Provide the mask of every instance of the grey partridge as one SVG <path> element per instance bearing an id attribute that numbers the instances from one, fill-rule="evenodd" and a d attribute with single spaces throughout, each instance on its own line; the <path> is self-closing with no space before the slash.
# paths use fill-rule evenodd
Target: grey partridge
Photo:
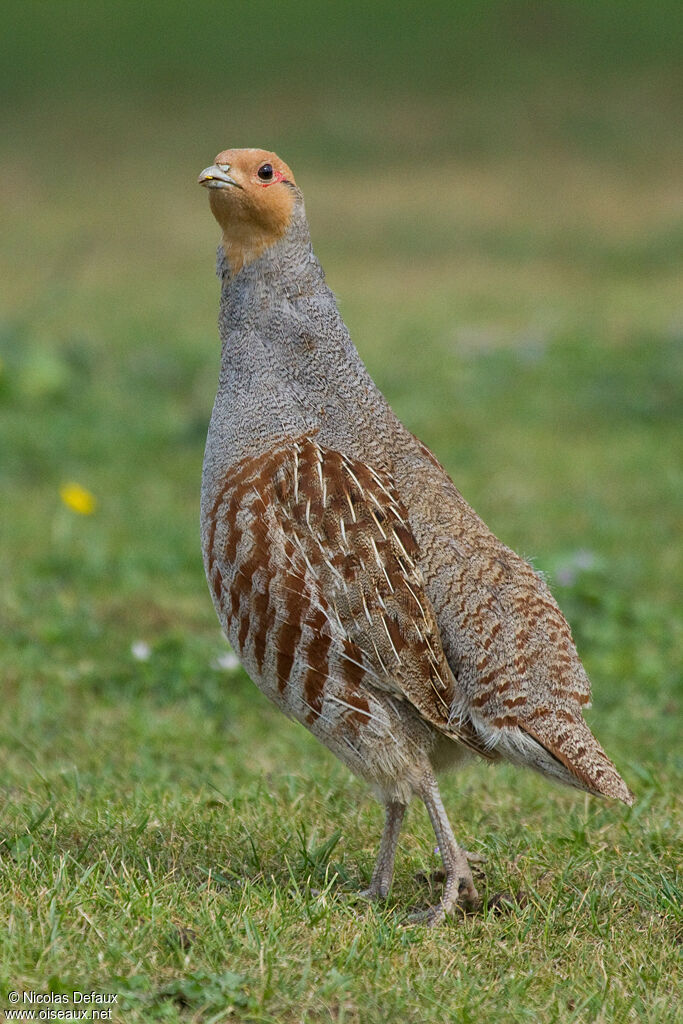
<path id="1" fill-rule="evenodd" d="M 219 384 L 208 433 L 202 478 L 201 525 L 205 571 L 220 624 L 251 679 L 280 709 L 306 727 L 356 774 L 368 781 L 386 807 L 386 822 L 368 896 L 386 897 L 391 883 L 397 842 L 405 808 L 415 794 L 426 803 L 446 872 L 443 898 L 427 915 L 432 924 L 477 895 L 465 851 L 457 845 L 434 776 L 472 751 L 492 760 L 502 757 L 577 788 L 632 803 L 632 795 L 583 720 L 581 709 L 589 704 L 590 686 L 565 620 L 541 576 L 495 537 L 465 501 L 433 453 L 402 425 L 370 377 L 351 340 L 312 248 L 302 195 L 289 168 L 275 154 L 257 149 L 224 150 L 199 176 L 222 234 L 216 268 L 222 287 L 219 320 L 222 349 Z"/>

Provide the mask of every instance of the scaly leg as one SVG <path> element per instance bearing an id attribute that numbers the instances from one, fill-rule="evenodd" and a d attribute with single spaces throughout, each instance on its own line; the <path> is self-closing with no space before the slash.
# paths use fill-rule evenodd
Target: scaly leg
<path id="1" fill-rule="evenodd" d="M 422 789 L 419 793 L 427 809 L 436 836 L 446 875 L 444 893 L 439 904 L 429 910 L 412 915 L 409 921 L 414 922 L 423 921 L 433 926 L 441 922 L 447 914 L 452 913 L 461 897 L 466 904 L 475 905 L 479 902 L 479 897 L 472 878 L 466 851 L 458 846 L 445 811 L 434 774 L 430 771 L 425 773 Z"/>
<path id="2" fill-rule="evenodd" d="M 406 805 L 398 802 L 391 801 L 386 804 L 386 818 L 378 855 L 369 887 L 360 894 L 371 899 L 385 899 L 390 889 L 394 870 L 394 864 L 399 833 L 406 809 Z"/>

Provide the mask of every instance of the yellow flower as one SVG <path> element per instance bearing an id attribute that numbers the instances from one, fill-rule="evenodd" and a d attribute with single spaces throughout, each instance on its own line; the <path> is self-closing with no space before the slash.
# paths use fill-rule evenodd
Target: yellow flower
<path id="1" fill-rule="evenodd" d="M 60 494 L 62 500 L 65 505 L 80 515 L 91 515 L 95 512 L 97 504 L 97 500 L 93 494 L 78 484 L 72 482 L 61 485 Z"/>

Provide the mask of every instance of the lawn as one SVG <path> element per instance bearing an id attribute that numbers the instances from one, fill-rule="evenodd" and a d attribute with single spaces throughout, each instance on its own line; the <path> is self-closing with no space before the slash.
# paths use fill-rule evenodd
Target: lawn
<path id="1" fill-rule="evenodd" d="M 0 828 L 0 1006 L 10 990 L 116 993 L 115 1019 L 130 1022 L 481 1022 L 671 1022 L 680 990 L 680 719 L 683 579 L 680 550 L 681 313 L 680 142 L 671 131 L 675 105 L 667 78 L 636 66 L 629 77 L 607 76 L 600 87 L 561 72 L 532 93 L 470 88 L 455 112 L 436 75 L 411 93 L 377 89 L 359 116 L 354 94 L 310 103 L 303 80 L 278 110 L 243 89 L 239 104 L 208 106 L 202 92 L 135 91 L 48 93 L 7 108 L 0 150 L 3 231 L 0 243 L 0 665 L 2 801 Z M 434 837 L 422 807 L 411 808 L 400 844 L 395 885 L 386 906 L 367 906 L 355 895 L 369 880 L 383 817 L 368 791 L 306 733 L 274 710 L 227 655 L 204 580 L 198 539 L 198 499 L 203 445 L 218 372 L 216 228 L 195 176 L 224 145 L 274 146 L 292 166 L 306 196 L 314 244 L 362 356 L 403 421 L 435 450 L 466 497 L 499 536 L 547 573 L 595 686 L 590 723 L 637 796 L 631 810 L 558 788 L 525 771 L 473 762 L 443 780 L 443 798 L 459 840 L 488 858 L 477 879 L 485 910 L 434 930 L 402 924 L 408 912 L 438 898 Z M 80 515 L 59 494 L 71 482 L 87 490 L 96 503 Z M 643 53 L 664 44 L 644 34 Z M 390 81 L 386 54 L 376 73 Z"/>

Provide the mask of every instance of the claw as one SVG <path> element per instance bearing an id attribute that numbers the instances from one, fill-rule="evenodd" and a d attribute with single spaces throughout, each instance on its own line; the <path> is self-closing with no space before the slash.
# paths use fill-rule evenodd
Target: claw
<path id="1" fill-rule="evenodd" d="M 383 886 L 373 886 L 372 884 L 367 888 L 358 892 L 358 898 L 365 899 L 372 901 L 382 901 L 386 900 L 388 893 L 388 888 L 385 889 Z"/>
<path id="2" fill-rule="evenodd" d="M 482 864 L 487 863 L 487 857 L 483 854 L 468 851 L 464 851 L 466 857 L 469 862 L 473 864 Z"/>
<path id="3" fill-rule="evenodd" d="M 448 917 L 454 917 L 459 912 L 462 919 L 467 914 L 481 909 L 482 901 L 473 882 L 471 875 L 468 869 L 466 875 L 463 871 L 459 874 L 453 873 L 447 875 L 444 896 L 438 905 L 412 914 L 405 920 L 403 924 L 425 924 L 429 927 L 435 927 L 440 924 Z"/>

